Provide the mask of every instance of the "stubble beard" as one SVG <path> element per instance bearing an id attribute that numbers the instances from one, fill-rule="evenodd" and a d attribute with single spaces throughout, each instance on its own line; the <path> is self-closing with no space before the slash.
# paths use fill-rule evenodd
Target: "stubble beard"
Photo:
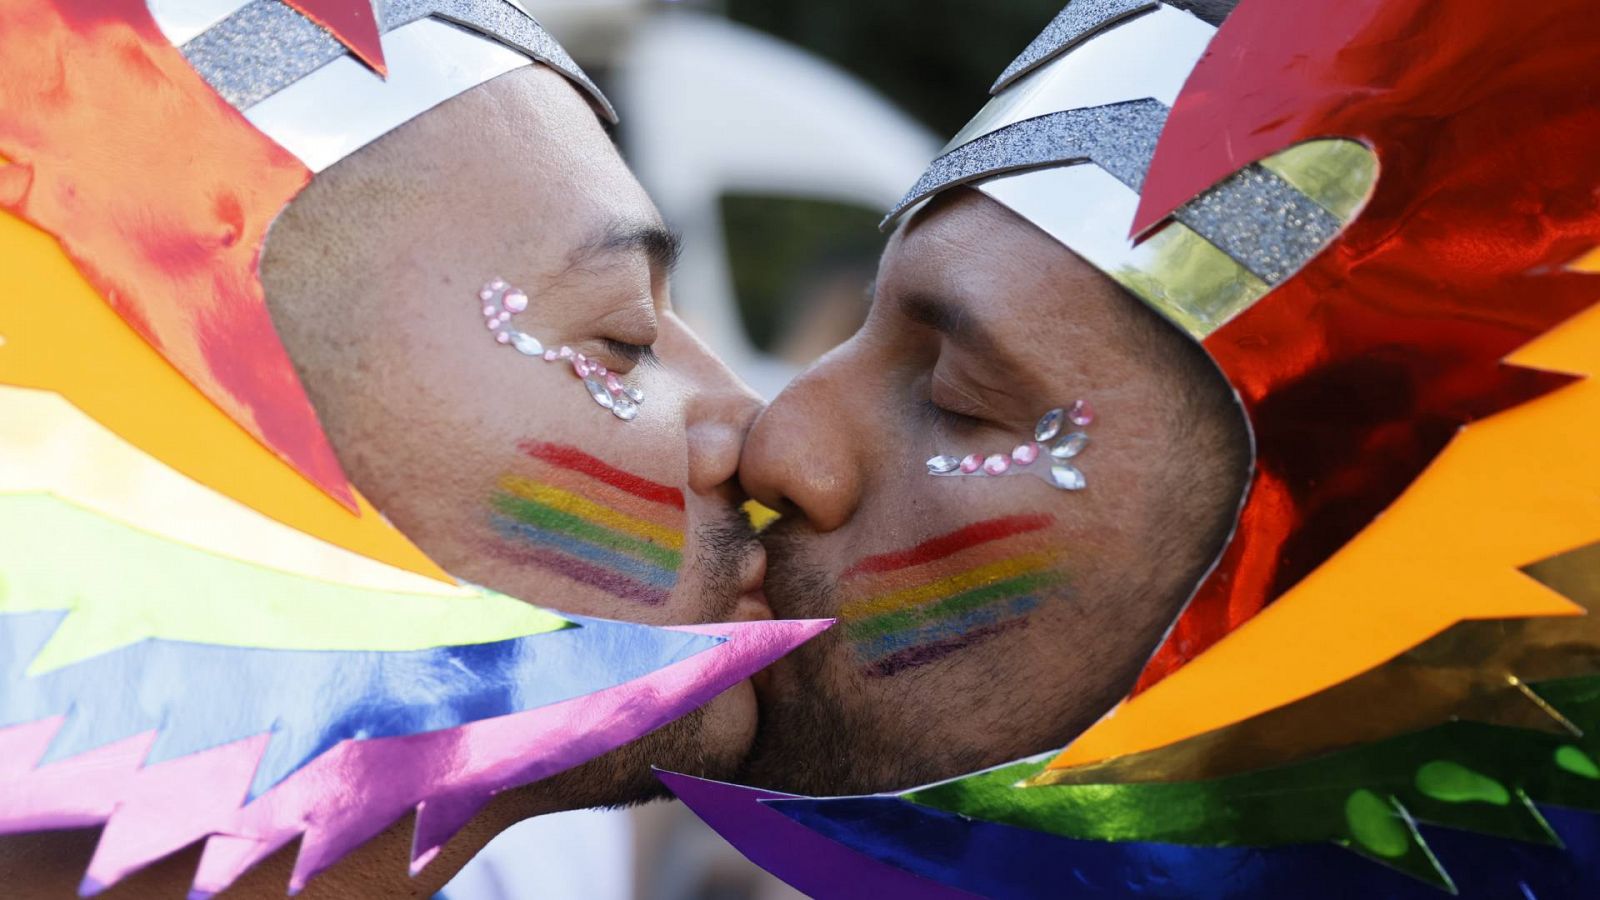
<path id="1" fill-rule="evenodd" d="M 708 717 L 705 708 L 699 708 L 625 745 L 537 783 L 535 787 L 541 801 L 548 800 L 564 808 L 625 808 L 672 796 L 652 772 L 652 767 L 723 781 L 735 776 L 745 755 L 743 747 L 716 747 L 708 737 Z M 729 621 L 738 605 L 740 591 L 739 574 L 743 556 L 755 535 L 741 513 L 734 511 L 723 519 L 698 527 L 694 563 L 701 574 L 703 595 L 707 599 L 695 625 Z"/>

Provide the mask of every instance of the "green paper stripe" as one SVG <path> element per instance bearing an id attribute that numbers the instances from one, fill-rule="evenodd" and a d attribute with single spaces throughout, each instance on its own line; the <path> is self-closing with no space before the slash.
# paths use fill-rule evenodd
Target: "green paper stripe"
<path id="1" fill-rule="evenodd" d="M 1331 841 L 1439 885 L 1450 883 L 1407 817 L 1423 822 L 1533 843 L 1560 844 L 1534 802 L 1600 811 L 1600 740 L 1476 723 L 1455 722 L 1294 765 L 1204 781 L 1017 787 L 1018 783 L 1043 770 L 1049 761 L 1043 757 L 904 794 L 906 800 L 967 816 L 1084 839 L 1158 842 L 1212 846 L 1260 846 Z M 1535 691 L 1588 735 L 1600 735 L 1600 677 L 1537 684 Z"/>

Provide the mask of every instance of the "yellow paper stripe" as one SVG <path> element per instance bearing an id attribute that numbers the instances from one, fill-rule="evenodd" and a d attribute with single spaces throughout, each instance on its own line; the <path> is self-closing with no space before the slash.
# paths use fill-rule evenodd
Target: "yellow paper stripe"
<path id="1" fill-rule="evenodd" d="M 938 581 L 847 604 L 841 610 L 841 620 L 851 621 L 895 611 L 997 581 L 1014 577 L 1030 571 L 1049 567 L 1055 560 L 1055 553 L 1039 552 L 981 566 Z"/>
<path id="2" fill-rule="evenodd" d="M 544 505 L 610 528 L 652 541 L 675 550 L 681 550 L 684 545 L 683 533 L 654 523 L 630 516 L 562 490 L 544 485 L 524 477 L 507 475 L 501 479 L 500 488 L 517 497 Z"/>
<path id="3" fill-rule="evenodd" d="M 0 494 L 47 493 L 158 536 L 224 556 L 309 577 L 363 588 L 460 597 L 474 596 L 476 592 L 386 564 L 327 543 L 267 517 L 178 473 L 120 438 L 56 394 L 0 385 Z"/>
<path id="4" fill-rule="evenodd" d="M 298 650 L 399 651 L 487 643 L 557 630 L 571 625 L 559 616 L 512 598 L 486 591 L 453 597 L 354 588 L 244 563 L 153 536 L 46 494 L 0 495 L 0 612 L 72 611 L 30 667 L 31 675 L 151 638 L 228 646 Z"/>

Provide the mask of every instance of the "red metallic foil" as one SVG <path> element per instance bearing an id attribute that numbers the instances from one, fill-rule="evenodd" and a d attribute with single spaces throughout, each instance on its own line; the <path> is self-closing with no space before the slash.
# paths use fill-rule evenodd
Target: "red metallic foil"
<path id="1" fill-rule="evenodd" d="M 0 206 L 55 236 L 71 259 L 125 321 L 236 422 L 353 512 L 355 497 L 269 317 L 256 267 L 269 224 L 311 178 L 304 165 L 255 129 L 204 82 L 160 32 L 143 0 L 55 0 L 0 5 L 0 156 L 12 161 L 0 186 Z"/>
<path id="2" fill-rule="evenodd" d="M 359 58 L 381 75 L 387 76 L 386 62 L 383 55 L 378 25 L 373 4 L 376 0 L 284 0 L 291 6 L 326 29 Z"/>
<path id="3" fill-rule="evenodd" d="M 1204 342 L 1242 397 L 1257 438 L 1257 473 L 1234 541 L 1139 680 L 1142 691 L 1219 640 L 1316 569 L 1398 498 L 1464 425 L 1556 389 L 1569 377 L 1502 365 L 1504 356 L 1600 298 L 1595 281 L 1562 267 L 1600 241 L 1600 14 L 1579 0 L 1507 3 L 1502 0 L 1246 0 L 1225 23 L 1179 97 L 1153 159 L 1135 228 L 1142 232 L 1191 197 L 1247 164 L 1308 138 L 1343 137 L 1364 141 L 1378 153 L 1380 172 L 1373 197 L 1358 218 L 1318 259 Z"/>

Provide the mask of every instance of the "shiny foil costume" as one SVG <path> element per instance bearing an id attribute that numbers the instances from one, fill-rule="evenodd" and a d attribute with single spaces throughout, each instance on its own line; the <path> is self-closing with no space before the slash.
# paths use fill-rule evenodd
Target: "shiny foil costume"
<path id="1" fill-rule="evenodd" d="M 1395 896 L 1570 897 L 1600 894 L 1600 683 L 1600 474 L 1589 460 L 1600 425 L 1600 282 L 1600 104 L 1600 22 L 1585 3 L 1502 4 L 1493 0 L 1244 0 L 1227 15 L 1200 0 L 1073 0 L 995 84 L 993 101 L 952 141 L 888 219 L 902 222 L 926 199 L 962 185 L 980 191 L 1055 238 L 1202 344 L 1237 393 L 1255 444 L 1253 476 L 1232 539 L 1143 674 L 1133 696 L 1061 751 L 894 796 L 800 799 L 669 775 L 673 788 L 752 858 L 811 894 L 1220 897 Z"/>
<path id="2" fill-rule="evenodd" d="M 269 319 L 256 268 L 267 226 L 316 173 L 439 103 L 512 69 L 537 63 L 560 70 L 609 117 L 605 99 L 519 2 L 472 0 L 50 0 L 0 4 L 0 833 L 105 825 L 82 886 L 88 895 L 193 842 L 205 843 L 191 896 L 209 896 L 284 845 L 300 840 L 291 889 L 414 811 L 413 868 L 424 866 L 494 793 L 541 779 L 621 745 L 707 701 L 820 629 L 816 622 L 659 629 L 562 615 L 453 581 L 377 513 L 346 480 Z"/>

